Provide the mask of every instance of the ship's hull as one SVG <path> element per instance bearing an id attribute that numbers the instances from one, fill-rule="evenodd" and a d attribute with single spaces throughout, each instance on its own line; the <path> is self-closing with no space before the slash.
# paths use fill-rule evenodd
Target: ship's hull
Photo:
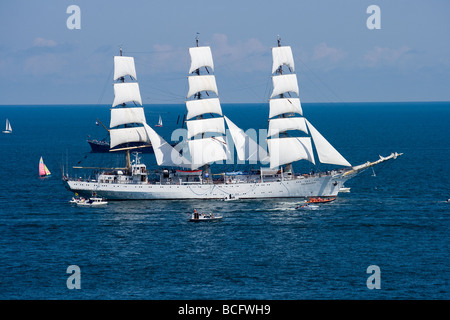
<path id="1" fill-rule="evenodd" d="M 335 176 L 328 175 L 307 177 L 291 180 L 248 183 L 241 182 L 237 183 L 193 184 L 134 184 L 112 183 L 104 183 L 70 180 L 65 182 L 68 190 L 77 193 L 81 196 L 88 197 L 94 193 L 99 197 L 103 197 L 110 200 L 163 200 L 186 199 L 222 199 L 231 197 L 237 197 L 243 199 L 284 198 L 304 198 L 314 196 L 326 197 L 331 196 L 336 196 L 339 190 L 350 177 L 339 174 Z"/>
<path id="2" fill-rule="evenodd" d="M 87 140 L 91 148 L 91 152 L 94 153 L 109 153 L 115 149 L 111 150 L 110 149 L 109 143 L 103 141 L 93 140 Z M 140 148 L 136 148 L 133 150 L 139 152 L 144 153 L 154 153 L 154 151 L 152 147 L 144 147 Z M 141 143 L 130 143 L 129 142 L 128 147 L 132 147 L 137 146 Z M 125 153 L 126 151 L 124 150 L 122 151 L 116 151 L 119 152 Z M 173 147 L 176 144 L 172 144 Z M 119 146 L 120 147 L 115 147 L 117 148 L 121 147 Z"/>
<path id="3" fill-rule="evenodd" d="M 111 152 L 109 144 L 103 141 L 91 140 L 87 140 L 91 148 L 91 152 L 96 153 L 107 153 Z M 143 153 L 154 153 L 154 151 L 152 147 L 145 147 L 141 148 L 137 148 L 133 150 L 136 151 Z M 136 145 L 140 145 L 137 143 L 129 143 L 127 146 L 132 147 Z M 124 153 L 126 151 L 116 151 Z"/>
<path id="4" fill-rule="evenodd" d="M 87 141 L 89 144 L 93 153 L 108 153 L 110 148 L 109 147 L 109 143 L 107 143 L 103 141 L 91 140 L 87 140 Z"/>

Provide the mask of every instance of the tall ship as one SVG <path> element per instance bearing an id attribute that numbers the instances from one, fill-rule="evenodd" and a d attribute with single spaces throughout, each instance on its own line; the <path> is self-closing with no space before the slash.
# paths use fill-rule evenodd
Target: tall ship
<path id="1" fill-rule="evenodd" d="M 189 48 L 191 62 L 188 78 L 189 88 L 186 99 L 186 138 L 175 146 L 168 143 L 153 129 L 146 122 L 138 85 L 136 81 L 136 72 L 133 57 L 114 56 L 114 100 L 111 110 L 110 134 L 111 140 L 109 148 L 126 153 L 126 167 L 104 169 L 93 178 L 84 180 L 63 176 L 67 189 L 82 196 L 89 197 L 94 193 L 98 196 L 113 200 L 200 199 L 242 199 L 336 197 L 346 181 L 368 168 L 397 157 L 402 154 L 395 153 L 354 167 L 337 151 L 303 115 L 292 51 L 289 46 L 282 46 L 279 36 L 277 46 L 272 48 L 272 78 L 273 90 L 270 97 L 267 137 L 268 150 L 262 147 L 229 119 L 222 111 L 214 71 L 214 65 L 211 47 L 199 45 L 197 36 L 195 47 Z M 219 172 L 211 170 L 212 164 L 234 158 L 234 151 L 240 161 L 254 161 L 270 164 L 248 172 Z M 337 166 L 334 170 L 306 174 L 294 172 L 293 163 L 299 161 L 308 161 L 314 164 L 318 162 Z M 137 144 L 152 146 L 159 169 L 152 172 L 140 160 L 139 154 L 133 152 Z M 130 160 L 130 153 L 134 153 L 134 161 Z M 131 82 L 125 82 L 125 77 L 130 77 Z M 127 146 L 114 149 L 118 144 Z M 227 125 L 229 135 L 225 135 Z"/>

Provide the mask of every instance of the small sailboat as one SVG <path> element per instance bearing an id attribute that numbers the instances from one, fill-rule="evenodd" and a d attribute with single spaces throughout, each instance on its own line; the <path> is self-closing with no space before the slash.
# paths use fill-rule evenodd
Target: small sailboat
<path id="1" fill-rule="evenodd" d="M 6 121 L 6 127 L 4 131 L 1 132 L 5 133 L 12 133 L 12 129 L 10 121 L 7 118 Z"/>
<path id="2" fill-rule="evenodd" d="M 155 125 L 155 127 L 162 127 L 163 125 L 162 119 L 160 115 L 159 114 L 159 119 L 158 124 Z"/>
<path id="3" fill-rule="evenodd" d="M 46 177 L 51 175 L 51 173 L 45 164 L 44 164 L 42 156 L 41 156 L 39 164 L 39 175 L 41 178 Z"/>

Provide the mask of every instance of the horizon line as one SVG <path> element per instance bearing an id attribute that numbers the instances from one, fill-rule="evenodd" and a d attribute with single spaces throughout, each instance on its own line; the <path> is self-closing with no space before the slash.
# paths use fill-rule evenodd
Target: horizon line
<path id="1" fill-rule="evenodd" d="M 368 104 L 385 103 L 446 103 L 450 103 L 450 100 L 420 100 L 416 101 L 353 101 L 349 102 L 339 101 L 315 102 L 302 102 L 302 104 L 351 104 L 364 103 Z M 112 104 L 90 103 L 43 103 L 41 104 L 0 104 L 0 107 L 11 106 L 109 106 Z M 258 105 L 267 104 L 270 102 L 232 102 L 228 103 L 226 102 L 222 102 L 221 105 L 240 105 L 244 104 L 249 105 Z M 157 105 L 176 106 L 183 105 L 186 103 L 146 103 L 141 106 L 152 105 Z"/>

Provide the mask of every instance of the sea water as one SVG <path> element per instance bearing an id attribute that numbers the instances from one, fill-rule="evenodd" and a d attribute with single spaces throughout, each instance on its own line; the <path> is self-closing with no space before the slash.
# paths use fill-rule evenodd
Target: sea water
<path id="1" fill-rule="evenodd" d="M 88 136 L 99 139 L 107 137 L 106 129 L 95 124 L 96 119 L 109 126 L 109 106 L 74 105 L 48 106 L 0 106 L 0 122 L 11 121 L 13 134 L 0 134 L 0 299 L 267 299 L 286 300 L 309 299 L 450 299 L 449 241 L 450 185 L 450 102 L 410 103 L 353 103 L 303 104 L 305 116 L 351 164 L 357 165 L 394 152 L 404 153 L 400 158 L 367 170 L 345 184 L 352 192 L 340 194 L 337 200 L 312 211 L 295 210 L 301 199 L 282 199 L 231 201 L 113 201 L 102 207 L 79 207 L 68 203 L 72 196 L 62 183 L 62 172 L 83 177 L 90 174 L 72 166 L 124 166 L 123 154 L 93 154 L 86 140 Z M 268 106 L 263 104 L 224 104 L 222 112 L 243 129 L 267 129 Z M 145 105 L 148 125 L 155 126 L 160 114 L 165 126 L 155 129 L 168 141 L 174 129 L 181 128 L 185 105 Z M 195 210 L 224 216 L 222 221 L 211 223 L 188 223 L 189 214 Z M 49 178 L 38 178 L 38 165 L 41 155 L 52 174 Z M 70 266 L 78 266 L 78 289 L 69 289 L 72 274 Z M 259 167 L 255 165 L 224 164 L 224 170 L 238 170 Z M 378 266 L 378 288 L 368 285 L 373 275 L 369 266 Z M 301 163 L 294 166 L 298 170 L 321 170 L 327 167 Z M 154 155 L 142 154 L 142 160 L 151 169 L 156 169 Z"/>

